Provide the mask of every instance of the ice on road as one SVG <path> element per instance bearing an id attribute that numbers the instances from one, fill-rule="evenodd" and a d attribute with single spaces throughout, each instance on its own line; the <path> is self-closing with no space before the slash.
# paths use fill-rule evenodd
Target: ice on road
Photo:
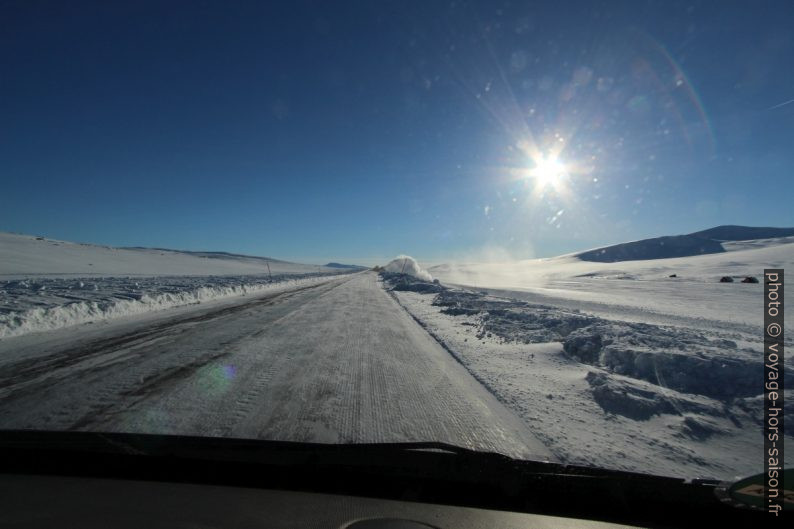
<path id="1" fill-rule="evenodd" d="M 506 409 L 457 362 L 383 290 L 375 273 L 362 273 L 282 293 L 248 299 L 244 303 L 169 317 L 111 334 L 55 345 L 50 341 L 14 349 L 14 339 L 0 341 L 0 424 L 4 428 L 65 429 L 203 435 L 335 443 L 436 441 L 534 459 L 552 459 L 551 453 L 514 414 Z"/>

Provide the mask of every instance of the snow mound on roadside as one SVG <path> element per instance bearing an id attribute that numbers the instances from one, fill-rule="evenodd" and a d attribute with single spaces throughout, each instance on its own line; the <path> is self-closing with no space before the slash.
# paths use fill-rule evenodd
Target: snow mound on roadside
<path id="1" fill-rule="evenodd" d="M 334 275 L 293 275 L 278 276 L 272 283 L 269 277 L 236 276 L 199 278 L 189 277 L 135 278 L 52 279 L 13 281 L 0 281 L 0 340 L 36 332 L 43 332 L 71 326 L 108 320 L 225 298 L 275 292 L 332 279 Z"/>
<path id="2" fill-rule="evenodd" d="M 432 277 L 428 272 L 421 268 L 415 259 L 406 255 L 401 255 L 388 263 L 384 268 L 385 271 L 395 273 L 403 273 L 427 281 L 432 281 Z"/>

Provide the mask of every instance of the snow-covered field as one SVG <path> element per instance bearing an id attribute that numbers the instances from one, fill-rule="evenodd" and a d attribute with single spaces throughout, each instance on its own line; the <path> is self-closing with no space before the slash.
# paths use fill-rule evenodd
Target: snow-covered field
<path id="1" fill-rule="evenodd" d="M 394 296 L 436 339 L 507 406 L 519 415 L 561 461 L 670 475 L 731 478 L 760 472 L 762 461 L 762 284 L 740 283 L 741 278 L 751 275 L 762 280 L 763 268 L 794 268 L 794 243 L 789 239 L 725 243 L 726 253 L 681 258 L 611 263 L 584 262 L 573 256 L 513 263 L 435 266 L 429 270 L 443 285 L 393 278 Z M 786 387 L 794 388 L 794 361 L 786 359 Z M 787 442 L 794 436 L 794 414 L 787 413 Z M 738 277 L 735 283 L 718 282 L 725 275 Z M 785 464 L 794 462 L 789 454 Z"/>
<path id="2" fill-rule="evenodd" d="M 0 232 L 0 279 L 17 279 L 33 277 L 167 276 L 219 276 L 283 274 L 330 272 L 335 270 L 311 265 L 287 262 L 274 259 L 216 252 L 192 252 L 147 248 L 120 248 L 56 240 L 39 237 Z"/>
<path id="3" fill-rule="evenodd" d="M 111 319 L 221 298 L 271 292 L 291 285 L 316 282 L 318 278 L 352 271 L 293 263 L 271 259 L 210 252 L 195 253 L 152 249 L 125 249 L 61 241 L 0 232 L 0 338 Z"/>
<path id="4" fill-rule="evenodd" d="M 794 237 L 724 243 L 725 253 L 678 258 L 603 263 L 582 261 L 574 255 L 512 262 L 440 265 L 427 269 L 431 274 L 446 284 L 474 287 L 478 290 L 510 297 L 550 303 L 606 315 L 656 323 L 672 323 L 706 321 L 705 325 L 728 323 L 732 326 L 742 325 L 760 329 L 762 317 L 762 283 L 740 283 L 743 278 L 750 276 L 762 281 L 764 268 L 794 269 Z M 734 277 L 734 283 L 719 283 L 722 276 Z M 794 311 L 788 311 L 786 322 L 791 323 Z"/>

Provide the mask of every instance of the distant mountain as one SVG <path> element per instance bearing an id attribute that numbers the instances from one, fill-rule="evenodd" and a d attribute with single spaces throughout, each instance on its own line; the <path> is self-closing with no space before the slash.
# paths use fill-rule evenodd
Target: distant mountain
<path id="1" fill-rule="evenodd" d="M 255 256 L 219 251 L 201 251 L 181 250 L 153 247 L 154 248 L 142 247 L 122 247 L 122 249 L 139 250 L 152 250 L 186 254 L 200 257 L 220 259 L 249 259 L 271 261 L 279 261 L 279 260 L 264 256 Z"/>
<path id="2" fill-rule="evenodd" d="M 363 269 L 367 267 L 365 267 L 358 265 L 344 264 L 333 262 L 331 262 L 324 265 L 327 268 L 353 269 Z"/>
<path id="3" fill-rule="evenodd" d="M 765 239 L 794 236 L 794 228 L 754 227 L 727 225 L 713 228 L 694 233 L 689 235 L 721 241 L 737 241 Z"/>
<path id="4" fill-rule="evenodd" d="M 725 252 L 721 242 L 776 238 L 794 236 L 794 228 L 781 228 L 734 226 L 720 226 L 685 235 L 665 236 L 629 242 L 590 250 L 575 255 L 582 260 L 597 262 L 613 262 L 637 260 L 644 260 L 682 257 Z"/>

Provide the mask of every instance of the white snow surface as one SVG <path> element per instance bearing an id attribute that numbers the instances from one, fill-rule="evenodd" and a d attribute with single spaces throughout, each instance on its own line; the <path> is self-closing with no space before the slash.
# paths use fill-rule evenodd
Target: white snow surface
<path id="1" fill-rule="evenodd" d="M 36 332 L 41 332 L 76 325 L 114 319 L 219 299 L 261 294 L 312 284 L 325 280 L 330 276 L 288 275 L 264 276 L 226 276 L 210 277 L 178 276 L 151 278 L 135 278 L 47 279 L 0 281 L 0 339 Z"/>
<path id="2" fill-rule="evenodd" d="M 519 415 L 560 461 L 665 475 L 733 479 L 760 472 L 763 455 L 762 432 L 763 394 L 762 377 L 763 343 L 762 283 L 739 283 L 740 278 L 751 275 L 763 282 L 763 268 L 794 269 L 794 244 L 789 238 L 726 244 L 726 253 L 691 257 L 615 263 L 582 262 L 572 256 L 508 263 L 445 265 L 430 268 L 443 284 L 437 293 L 403 284 L 392 294 L 430 333 L 503 403 Z M 794 362 L 789 356 L 784 365 L 787 388 L 794 384 Z M 786 427 L 786 445 L 794 439 L 794 427 Z M 737 283 L 719 283 L 720 276 L 735 276 Z M 786 424 L 794 422 L 794 414 L 786 413 Z M 792 466 L 794 455 L 788 454 L 785 464 Z M 785 338 L 789 349 L 794 340 Z M 785 397 L 794 397 L 790 388 Z"/>
<path id="3" fill-rule="evenodd" d="M 32 236 L 0 232 L 0 279 L 16 279 L 36 277 L 165 276 L 255 275 L 268 274 L 268 264 L 272 274 L 285 274 L 331 272 L 335 270 L 311 265 L 287 262 L 268 258 L 213 252 L 192 252 L 147 248 L 122 248 L 64 241 Z"/>
<path id="4" fill-rule="evenodd" d="M 516 413 L 561 462 L 680 477 L 703 477 L 732 480 L 759 472 L 763 454 L 761 439 L 763 405 L 761 363 L 763 345 L 740 333 L 724 333 L 610 320 L 549 306 L 538 306 L 458 289 L 438 295 L 405 291 L 393 292 L 403 306 L 462 364 L 509 409 Z M 786 362 L 787 386 L 792 385 L 792 362 Z M 787 428 L 786 443 L 791 444 L 793 428 Z M 786 413 L 786 423 L 794 420 L 794 414 Z M 794 457 L 787 455 L 786 466 L 792 465 Z M 794 391 L 786 390 L 786 398 L 794 398 Z"/>
<path id="5" fill-rule="evenodd" d="M 426 270 L 422 269 L 415 259 L 406 255 L 400 255 L 388 263 L 384 268 L 387 272 L 399 273 L 408 275 L 427 281 L 432 281 L 433 277 Z"/>
<path id="6" fill-rule="evenodd" d="M 472 287 L 498 295 L 561 305 L 613 317 L 617 315 L 634 320 L 654 323 L 708 320 L 739 325 L 759 326 L 762 322 L 762 284 L 764 268 L 781 268 L 794 270 L 794 238 L 785 238 L 723 243 L 727 252 L 679 258 L 603 263 L 583 261 L 572 255 L 550 258 L 506 262 L 441 264 L 428 269 L 442 283 Z M 748 276 L 756 277 L 760 283 L 743 284 L 739 281 Z M 721 276 L 731 276 L 735 283 L 719 283 Z M 787 311 L 786 323 L 791 326 L 793 311 Z"/>
<path id="7" fill-rule="evenodd" d="M 60 241 L 31 236 L 0 233 L 0 339 L 76 325 L 112 319 L 222 298 L 272 292 L 318 281 L 322 277 L 350 271 L 293 263 L 271 259 L 219 253 L 189 253 L 177 251 L 148 249 L 125 249 Z"/>

